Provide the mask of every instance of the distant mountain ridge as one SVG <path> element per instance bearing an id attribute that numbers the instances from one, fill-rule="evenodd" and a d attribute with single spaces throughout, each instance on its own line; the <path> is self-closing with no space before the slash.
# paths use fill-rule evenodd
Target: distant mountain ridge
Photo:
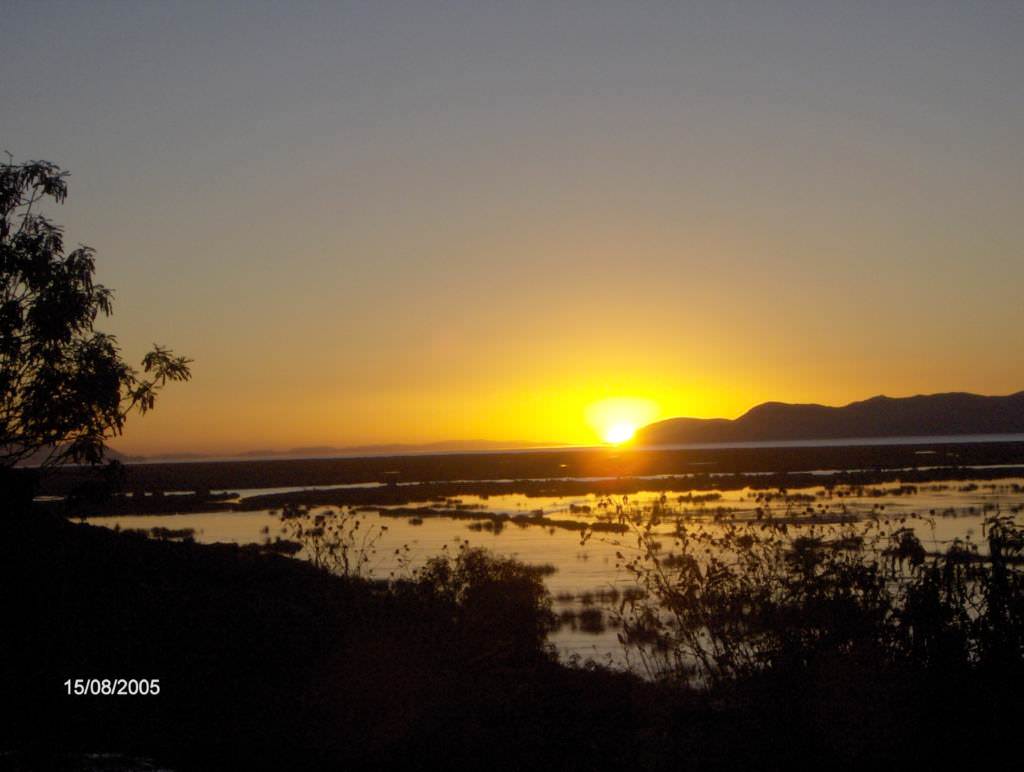
<path id="1" fill-rule="evenodd" d="M 815 404 L 762 403 L 736 419 L 712 419 L 674 418 L 647 425 L 636 432 L 634 444 L 639 446 L 680 444 L 812 440 L 881 437 L 1024 433 L 1024 390 L 1007 396 L 987 396 L 958 392 L 895 398 L 880 396 L 838 407 Z"/>
<path id="2" fill-rule="evenodd" d="M 323 458 L 340 456 L 377 455 L 401 455 L 405 454 L 471 452 L 477 451 L 544 448 L 562 446 L 556 443 L 519 442 L 478 440 L 449 440 L 425 443 L 397 443 L 342 446 L 313 446 L 284 449 L 260 449 L 221 454 L 188 452 L 178 453 L 154 454 L 141 459 L 147 461 L 201 461 L 213 459 Z M 139 456 L 131 460 L 140 460 Z"/>

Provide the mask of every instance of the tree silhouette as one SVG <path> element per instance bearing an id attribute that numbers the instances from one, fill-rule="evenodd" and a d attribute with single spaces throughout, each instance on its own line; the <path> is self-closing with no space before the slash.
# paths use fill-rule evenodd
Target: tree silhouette
<path id="1" fill-rule="evenodd" d="M 134 411 L 144 413 L 153 408 L 157 392 L 169 381 L 184 381 L 190 379 L 190 361 L 157 344 L 142 360 L 142 373 L 124 363 L 115 337 L 93 329 L 98 316 L 112 313 L 112 291 L 93 281 L 95 267 L 94 250 L 82 245 L 65 254 L 63 231 L 37 210 L 46 199 L 62 204 L 67 195 L 67 173 L 51 162 L 35 161 L 16 165 L 8 154 L 7 163 L 0 165 L 0 468 L 9 468 L 30 457 L 46 466 L 69 462 L 97 463 L 103 460 L 106 440 L 121 433 L 127 416 Z"/>

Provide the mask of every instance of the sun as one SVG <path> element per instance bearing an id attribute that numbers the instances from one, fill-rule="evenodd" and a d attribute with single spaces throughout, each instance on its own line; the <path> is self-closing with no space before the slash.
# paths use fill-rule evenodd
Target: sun
<path id="1" fill-rule="evenodd" d="M 606 398 L 588 405 L 586 409 L 586 419 L 597 437 L 606 443 L 614 445 L 624 444 L 632 440 L 637 430 L 657 419 L 660 414 L 659 406 L 652 400 L 639 397 L 618 396 Z"/>
<path id="2" fill-rule="evenodd" d="M 637 427 L 633 423 L 620 422 L 611 425 L 605 430 L 604 437 L 606 442 L 617 445 L 627 442 L 633 438 Z"/>

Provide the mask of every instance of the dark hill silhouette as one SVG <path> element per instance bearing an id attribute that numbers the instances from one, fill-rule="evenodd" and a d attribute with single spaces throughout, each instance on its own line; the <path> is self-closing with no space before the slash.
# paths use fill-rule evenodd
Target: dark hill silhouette
<path id="1" fill-rule="evenodd" d="M 878 396 L 839 407 L 812 404 L 762 403 L 735 420 L 717 419 L 675 418 L 648 425 L 636 433 L 635 444 L 640 445 L 804 440 L 910 436 L 1024 433 L 1024 391 L 1006 396 L 984 396 L 967 393 L 949 393 L 898 398 Z"/>

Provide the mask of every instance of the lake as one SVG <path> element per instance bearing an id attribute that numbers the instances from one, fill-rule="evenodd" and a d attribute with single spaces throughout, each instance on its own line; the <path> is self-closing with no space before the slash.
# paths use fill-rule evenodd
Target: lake
<path id="1" fill-rule="evenodd" d="M 644 491 L 626 496 L 588 494 L 572 496 L 469 495 L 399 507 L 373 506 L 340 510 L 360 519 L 367 532 L 378 534 L 368 561 L 368 575 L 383 579 L 415 569 L 431 557 L 464 544 L 555 569 L 544 579 L 554 598 L 554 608 L 566 623 L 550 637 L 564 658 L 575 655 L 623 666 L 627 661 L 616 634 L 614 612 L 623 593 L 636 588 L 632 576 L 620 566 L 615 553 L 635 554 L 636 540 L 631 533 L 596 532 L 582 544 L 580 526 L 615 527 L 626 513 L 649 513 L 656 507 L 666 514 L 658 531 L 669 537 L 677 521 L 719 527 L 726 522 L 756 518 L 758 510 L 809 524 L 872 518 L 895 522 L 914 513 L 924 518 L 909 522 L 928 549 L 942 550 L 956 539 L 981 540 L 983 518 L 998 511 L 1019 518 L 1024 510 L 1024 477 L 996 480 L 962 480 L 913 485 L 819 486 L 782 492 L 761 489 Z M 124 529 L 191 529 L 197 542 L 263 543 L 287 535 L 280 518 L 270 510 L 202 512 L 170 515 L 135 515 L 89 518 L 96 525 Z M 339 507 L 316 507 L 313 512 L 339 511 Z M 302 488 L 277 488 L 274 492 L 285 493 Z M 395 551 L 408 558 L 400 563 Z"/>

